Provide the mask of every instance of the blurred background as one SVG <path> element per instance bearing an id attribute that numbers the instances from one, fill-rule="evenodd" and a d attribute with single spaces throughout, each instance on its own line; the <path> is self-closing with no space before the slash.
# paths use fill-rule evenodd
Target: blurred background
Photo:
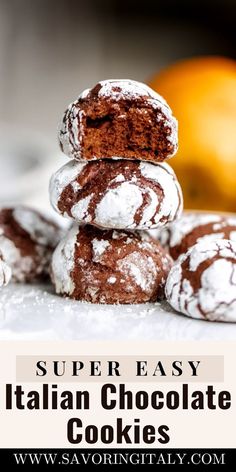
<path id="1" fill-rule="evenodd" d="M 236 211 L 236 66 L 234 60 L 236 53 L 236 0 L 147 0 L 141 2 L 130 0 L 0 0 L 0 199 L 2 203 L 23 202 L 32 204 L 39 208 L 49 208 L 47 189 L 50 174 L 66 161 L 57 146 L 57 127 L 66 106 L 77 97 L 80 91 L 105 78 L 131 78 L 149 83 L 167 99 L 179 121 L 180 137 L 179 153 L 170 163 L 175 169 L 183 187 L 186 207 L 232 211 Z"/>

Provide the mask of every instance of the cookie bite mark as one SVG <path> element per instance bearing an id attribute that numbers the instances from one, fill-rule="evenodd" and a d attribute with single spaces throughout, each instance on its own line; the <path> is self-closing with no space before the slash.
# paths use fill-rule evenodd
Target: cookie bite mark
<path id="1" fill-rule="evenodd" d="M 82 166 L 76 161 L 71 161 L 56 172 L 52 177 L 50 186 L 51 202 L 54 209 L 64 216 L 72 217 L 80 223 L 88 223 L 101 228 L 128 229 L 142 229 L 161 226 L 175 219 L 182 212 L 182 193 L 174 172 L 167 164 L 153 164 L 136 161 L 114 160 L 100 160 L 87 163 Z M 67 178 L 71 173 L 71 180 Z M 74 166 L 76 172 L 72 171 Z"/>
<path id="2" fill-rule="evenodd" d="M 135 233 L 111 230 L 103 231 L 91 226 L 78 227 L 74 226 L 59 244 L 54 253 L 52 261 L 52 279 L 57 293 L 69 296 L 74 299 L 97 303 L 113 304 L 120 303 L 141 303 L 158 299 L 163 297 L 166 278 L 172 264 L 172 260 L 159 244 L 141 233 Z"/>
<path id="3" fill-rule="evenodd" d="M 161 162 L 175 154 L 177 150 L 177 120 L 173 117 L 169 107 L 162 97 L 144 84 L 129 80 L 109 80 L 98 83 L 93 89 L 87 90 L 66 110 L 59 134 L 59 139 L 62 151 L 71 158 L 88 160 L 112 158 L 116 155 L 122 158 L 133 160 L 137 159 L 155 162 Z"/>

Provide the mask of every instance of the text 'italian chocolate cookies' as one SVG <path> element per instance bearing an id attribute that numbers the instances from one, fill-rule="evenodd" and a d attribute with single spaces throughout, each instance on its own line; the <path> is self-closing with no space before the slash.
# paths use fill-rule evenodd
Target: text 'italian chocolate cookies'
<path id="1" fill-rule="evenodd" d="M 153 164 L 146 162 L 119 160 L 102 160 L 84 163 L 73 160 L 62 167 L 52 176 L 50 184 L 50 196 L 52 205 L 56 211 L 65 216 L 71 217 L 79 223 L 94 225 L 101 228 L 126 229 L 142 229 L 162 226 L 176 219 L 182 211 L 182 193 L 174 172 L 168 164 Z"/>
<path id="2" fill-rule="evenodd" d="M 120 158 L 146 160 L 154 162 L 160 162 L 176 154 L 178 141 L 177 134 L 177 121 L 172 115 L 171 110 L 163 98 L 146 85 L 132 80 L 105 80 L 98 83 L 94 88 L 85 90 L 74 103 L 69 106 L 64 115 L 62 124 L 59 133 L 59 139 L 62 151 L 69 157 L 80 160 L 87 160 L 111 158 L 118 155 Z"/>
<path id="3" fill-rule="evenodd" d="M 236 247 L 236 242 L 222 239 L 215 241 L 203 241 L 195 245 L 185 254 L 179 257 L 169 273 L 165 289 L 166 296 L 168 301 L 173 308 L 191 317 L 201 319 L 212 321 L 222 321 L 229 322 L 236 321 Z"/>
<path id="4" fill-rule="evenodd" d="M 137 233 L 109 230 L 103 231 L 91 226 L 80 226 L 74 225 L 57 247 L 53 255 L 52 264 L 52 280 L 55 286 L 56 292 L 76 299 L 94 303 L 117 304 L 141 303 L 156 300 L 163 297 L 166 278 L 173 261 L 160 244 L 149 237 L 143 232 Z"/>
<path id="5" fill-rule="evenodd" d="M 4 208 L 0 209 L 0 239 L 1 265 L 2 274 L 0 278 L 6 281 L 10 275 L 7 266 L 9 266 L 12 273 L 12 280 L 16 282 L 30 282 L 44 277 L 48 275 L 49 268 L 52 252 L 59 240 L 61 235 L 60 231 L 57 225 L 42 216 L 36 211 L 30 208 L 22 206 L 17 206 L 13 208 Z"/>
<path id="6" fill-rule="evenodd" d="M 163 246 L 169 250 L 169 252 L 174 260 L 178 258 L 182 254 L 186 253 L 188 249 L 198 242 L 222 239 L 236 240 L 236 217 L 230 216 L 225 216 L 217 214 L 212 214 L 196 212 L 184 213 L 178 220 L 171 224 L 156 232 L 155 235 L 160 241 Z"/>

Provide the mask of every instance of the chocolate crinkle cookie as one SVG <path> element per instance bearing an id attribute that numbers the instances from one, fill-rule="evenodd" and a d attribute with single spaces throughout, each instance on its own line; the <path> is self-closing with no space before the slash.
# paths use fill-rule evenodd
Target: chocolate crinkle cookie
<path id="1" fill-rule="evenodd" d="M 24 206 L 17 206 L 13 208 L 0 208 L 0 250 L 2 255 L 2 259 L 5 264 L 10 267 L 12 274 L 12 280 L 16 282 L 31 282 L 43 278 L 48 275 L 52 252 L 60 239 L 61 235 L 61 231 L 58 226 L 51 221 L 43 217 L 39 212 Z"/>
<path id="2" fill-rule="evenodd" d="M 203 241 L 193 246 L 187 253 L 180 256 L 170 271 L 167 280 L 165 290 L 166 296 L 168 301 L 173 308 L 193 318 L 204 319 L 210 321 L 220 321 L 231 322 L 236 321 L 236 242 L 223 239 L 214 241 Z"/>
<path id="3" fill-rule="evenodd" d="M 112 230 L 103 231 L 91 226 L 80 226 L 74 225 L 55 250 L 52 260 L 51 273 L 52 281 L 55 286 L 56 293 L 65 295 L 75 299 L 94 303 L 115 304 L 141 303 L 156 300 L 163 297 L 166 278 L 173 261 L 160 244 L 149 237 L 144 232 L 136 233 Z"/>
<path id="4" fill-rule="evenodd" d="M 85 90 L 74 103 L 69 106 L 64 115 L 59 134 L 59 139 L 62 151 L 69 157 L 80 160 L 84 159 L 88 160 L 110 158 L 116 156 L 127 159 L 136 159 L 160 162 L 176 154 L 178 141 L 177 134 L 177 121 L 173 116 L 170 108 L 162 97 L 144 84 L 131 80 L 105 80 L 98 83 L 94 88 Z"/>
<path id="5" fill-rule="evenodd" d="M 188 249 L 192 247 L 195 244 L 202 241 L 210 241 L 220 239 L 236 240 L 236 217 L 232 216 L 226 216 L 212 213 L 196 212 L 185 212 L 179 219 L 159 230 L 155 230 L 151 235 L 159 240 L 164 247 L 168 249 L 171 256 L 175 260 L 182 254 L 186 253 Z"/>
<path id="6" fill-rule="evenodd" d="M 50 184 L 50 196 L 52 205 L 57 212 L 64 216 L 70 217 L 80 223 L 94 225 L 101 228 L 126 229 L 144 229 L 162 226 L 178 217 L 182 211 L 182 192 L 173 170 L 166 164 L 153 164 L 146 162 L 119 160 L 102 160 L 84 163 L 73 160 L 62 167 L 52 176 Z"/>

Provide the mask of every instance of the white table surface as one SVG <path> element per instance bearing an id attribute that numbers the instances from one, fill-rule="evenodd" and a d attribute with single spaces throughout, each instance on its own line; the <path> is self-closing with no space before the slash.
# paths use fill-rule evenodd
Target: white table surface
<path id="1" fill-rule="evenodd" d="M 77 340 L 81 339 L 88 340 L 94 339 L 99 340 L 111 340 L 115 339 L 130 340 L 236 340 L 236 323 L 220 323 L 195 320 L 173 312 L 166 303 L 155 303 L 135 305 L 95 305 L 62 298 L 54 294 L 51 285 L 21 285 L 11 284 L 0 291 L 0 340 Z"/>

